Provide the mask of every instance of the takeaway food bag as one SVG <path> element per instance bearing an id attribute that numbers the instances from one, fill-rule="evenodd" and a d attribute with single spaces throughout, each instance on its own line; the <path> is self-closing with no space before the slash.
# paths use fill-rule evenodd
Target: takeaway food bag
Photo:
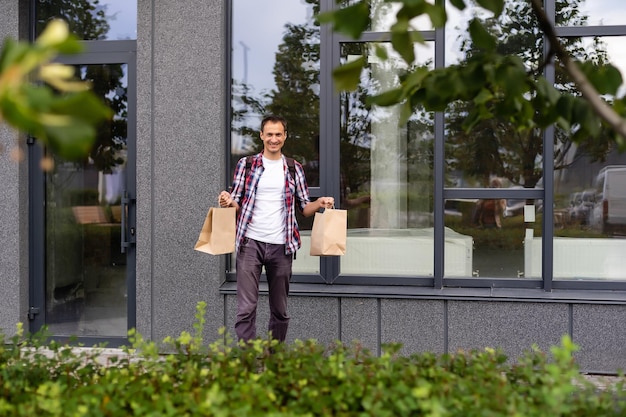
<path id="1" fill-rule="evenodd" d="M 195 250 L 214 255 L 219 255 L 234 252 L 235 248 L 236 231 L 236 223 L 235 219 L 236 211 L 235 207 L 221 208 L 211 207 L 208 212 L 198 239 L 194 247 Z"/>
<path id="2" fill-rule="evenodd" d="M 316 212 L 311 233 L 310 256 L 338 256 L 345 255 L 346 251 L 347 231 L 347 211 L 338 209 L 325 209 L 324 212 Z"/>

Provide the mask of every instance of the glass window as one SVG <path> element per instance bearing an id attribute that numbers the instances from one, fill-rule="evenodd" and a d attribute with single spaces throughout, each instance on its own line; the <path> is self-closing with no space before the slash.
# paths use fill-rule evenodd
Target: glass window
<path id="1" fill-rule="evenodd" d="M 313 14 L 318 6 L 313 1 L 274 0 L 260 2 L 256 0 L 233 0 L 232 109 L 231 153 L 233 166 L 240 157 L 261 151 L 259 136 L 260 122 L 264 115 L 271 113 L 285 117 L 288 122 L 288 137 L 283 152 L 303 164 L 306 171 L 308 186 L 319 187 L 319 92 L 320 38 L 319 27 L 313 23 Z M 272 21 L 272 25 L 260 25 L 257 23 Z"/>
<path id="2" fill-rule="evenodd" d="M 565 2 L 557 2 L 557 26 L 594 26 L 617 25 L 624 25 L 626 22 L 626 4 L 621 0 L 572 0 Z M 562 6 L 561 10 L 558 6 Z"/>
<path id="3" fill-rule="evenodd" d="M 566 48 L 577 60 L 593 62 L 600 65 L 611 64 L 619 70 L 623 79 L 626 79 L 626 54 L 622 46 L 626 40 L 626 36 L 595 36 L 593 37 L 572 37 L 559 39 Z M 563 75 L 561 71 L 557 71 L 557 87 L 569 89 L 573 91 L 578 91 L 571 83 L 569 76 Z M 604 98 L 610 100 L 617 98 L 623 98 L 626 94 L 624 83 L 618 91 L 616 97 L 605 96 Z"/>
<path id="4" fill-rule="evenodd" d="M 304 162 L 310 187 L 319 185 L 318 156 L 320 141 L 339 140 L 339 167 L 330 167 L 338 172 L 339 206 L 348 210 L 348 254 L 339 258 L 340 274 L 354 280 L 361 276 L 392 277 L 431 277 L 434 273 L 434 179 L 436 115 L 416 108 L 409 119 L 400 125 L 402 106 L 376 107 L 367 98 L 395 87 L 407 68 L 386 42 L 345 42 L 342 36 L 330 38 L 338 44 L 320 45 L 319 33 L 311 18 L 319 6 L 316 1 L 267 0 L 258 5 L 254 0 L 233 0 L 233 41 L 232 162 L 259 149 L 258 126 L 262 115 L 268 112 L 285 113 L 300 143 L 288 152 Z M 590 144 L 574 143 L 566 132 L 555 126 L 546 140 L 554 143 L 554 160 L 544 160 L 544 131 L 540 129 L 521 129 L 507 119 L 486 120 L 467 133 L 462 125 L 473 106 L 467 102 L 454 102 L 443 112 L 444 192 L 448 199 L 444 201 L 444 278 L 508 278 L 512 280 L 542 279 L 543 256 L 542 239 L 553 235 L 542 230 L 545 203 L 553 211 L 554 237 L 554 264 L 554 279 L 617 279 L 618 238 L 626 233 L 620 222 L 618 197 L 612 196 L 600 185 L 626 165 L 626 161 L 606 140 Z M 466 29 L 472 18 L 479 18 L 499 41 L 499 53 L 520 55 L 529 70 L 543 68 L 544 39 L 527 1 L 506 0 L 504 14 L 499 18 L 472 3 L 462 12 L 448 2 L 444 45 L 415 45 L 416 59 L 412 66 L 433 68 L 435 51 L 444 53 L 446 66 L 465 62 L 476 52 Z M 320 72 L 333 70 L 328 62 L 319 63 L 320 48 L 337 46 L 341 63 L 366 56 L 357 91 L 340 93 L 336 113 L 340 123 L 336 138 L 318 137 Z M 556 3 L 556 20 L 563 26 L 623 24 L 621 2 L 576 0 Z M 576 58 L 606 62 L 626 71 L 626 56 L 622 58 L 623 37 L 563 37 L 565 48 Z M 378 0 L 368 3 L 372 21 L 369 31 L 390 32 L 401 3 Z M 303 246 L 293 267 L 296 273 L 320 273 L 319 259 L 307 255 L 309 219 L 303 219 Z M 280 23 L 260 34 L 249 28 L 270 9 L 273 22 L 278 9 Z M 555 87 L 575 95 L 580 94 L 556 65 Z M 579 268 L 567 260 L 574 252 L 585 251 L 597 260 Z M 544 167 L 554 171 L 553 195 L 543 196 Z M 410 22 L 415 30 L 432 30 L 428 17 Z M 307 103 L 305 116 L 299 107 L 289 116 L 291 102 Z M 377 57 L 376 48 L 384 48 L 391 59 L 382 63 Z M 341 8 L 355 3 L 351 0 L 340 1 Z M 255 71 L 248 71 L 248 62 L 254 62 Z M 291 67 L 280 58 L 288 56 Z M 309 40 L 302 42 L 296 32 Z"/>
<path id="5" fill-rule="evenodd" d="M 53 168 L 46 176 L 46 293 L 47 321 L 51 332 L 57 335 L 100 336 L 126 337 L 128 328 L 127 317 L 127 277 L 126 255 L 121 252 L 121 234 L 122 212 L 121 199 L 125 188 L 127 145 L 127 112 L 128 108 L 127 89 L 127 64 L 105 64 L 77 66 L 77 76 L 92 83 L 94 92 L 110 106 L 115 115 L 113 120 L 104 123 L 98 130 L 97 142 L 88 157 L 84 161 L 70 163 L 55 159 Z"/>
<path id="6" fill-rule="evenodd" d="M 555 196 L 554 279 L 624 279 L 623 272 L 624 237 L 626 233 L 626 154 L 618 152 L 606 142 L 598 141 L 592 145 L 600 147 L 604 146 L 604 152 L 593 153 L 589 147 L 582 144 L 572 144 L 565 157 L 564 168 L 555 172 Z"/>
<path id="7" fill-rule="evenodd" d="M 341 58 L 343 62 L 363 56 L 367 56 L 361 77 L 361 83 L 356 91 L 341 94 L 340 137 L 340 182 L 341 196 L 340 207 L 348 209 L 348 252 L 340 260 L 342 274 L 398 276 L 433 276 L 433 171 L 432 164 L 434 133 L 433 114 L 417 110 L 404 125 L 400 125 L 402 106 L 381 107 L 369 105 L 366 99 L 396 86 L 402 73 L 406 70 L 406 65 L 391 49 L 388 43 L 347 43 L 341 45 Z M 417 60 L 413 65 L 432 67 L 434 51 L 432 43 L 414 46 Z M 376 58 L 375 48 L 386 48 L 390 58 L 386 63 Z"/>
<path id="8" fill-rule="evenodd" d="M 446 228 L 445 277 L 525 278 L 541 278 L 541 256 L 537 259 L 531 258 L 531 254 L 541 254 L 541 248 L 539 243 L 539 252 L 532 245 L 536 240 L 540 242 L 543 211 L 543 201 L 539 199 L 502 198 L 498 199 L 446 199 L 444 219 Z M 450 244 L 448 235 L 469 237 L 470 245 Z M 500 178 L 494 177 L 490 180 L 494 187 L 500 187 L 503 182 Z M 531 268 L 530 260 L 536 261 Z M 532 274 L 539 270 L 539 275 Z"/>
<path id="9" fill-rule="evenodd" d="M 446 66 L 456 64 L 464 60 L 467 54 L 469 38 L 468 27 L 471 20 L 475 17 L 485 20 L 493 16 L 493 14 L 475 5 L 473 1 L 467 1 L 467 6 L 464 10 L 460 11 L 446 0 L 446 8 L 447 20 L 445 30 L 445 60 Z"/>
<path id="10" fill-rule="evenodd" d="M 257 153 L 263 149 L 259 136 L 260 123 L 265 114 L 277 114 L 285 117 L 288 123 L 288 134 L 283 150 L 284 154 L 295 159 L 304 166 L 308 187 L 319 187 L 319 110 L 320 32 L 312 17 L 319 9 L 318 0 L 265 0 L 233 0 L 232 45 L 232 56 L 231 169 L 241 157 Z M 308 249 L 300 250 L 293 266 L 294 273 L 319 273 L 319 257 L 308 257 Z M 312 218 L 298 217 L 298 224 L 303 233 L 312 228 Z"/>
<path id="11" fill-rule="evenodd" d="M 402 2 L 397 2 L 385 0 L 369 0 L 371 25 L 368 30 L 375 32 L 387 32 L 391 30 L 393 25 L 396 21 L 396 15 L 402 6 Z M 433 30 L 434 28 L 430 19 L 426 14 L 414 18 L 409 22 L 411 30 L 421 31 L 426 30 Z M 345 7 L 355 3 L 353 0 L 342 0 L 341 5 Z M 427 0 L 427 3 L 434 4 L 434 0 Z"/>
<path id="12" fill-rule="evenodd" d="M 480 122 L 471 132 L 467 132 L 464 125 L 468 114 L 475 110 L 475 105 L 471 102 L 457 102 L 449 105 L 445 114 L 446 120 L 445 130 L 446 140 L 445 154 L 446 162 L 445 187 L 474 188 L 488 187 L 492 176 L 500 177 L 504 182 L 502 187 L 522 186 L 529 188 L 534 188 L 543 176 L 543 131 L 536 129 L 528 129 L 520 131 L 519 127 L 507 118 L 497 117 Z M 538 68 L 542 63 L 543 37 L 536 27 L 528 2 L 505 2 L 506 11 L 502 16 L 509 14 L 519 15 L 520 19 L 511 20 L 503 17 L 494 20 L 492 15 L 475 6 L 469 7 L 461 13 L 449 4 L 450 20 L 446 28 L 446 65 L 463 64 L 477 52 L 469 37 L 467 26 L 472 17 L 477 17 L 499 41 L 499 52 L 504 54 L 515 53 L 524 59 L 528 68 Z"/>
<path id="13" fill-rule="evenodd" d="M 592 140 L 581 140 L 574 142 L 567 134 L 557 127 L 555 133 L 557 139 L 555 143 L 554 204 L 555 220 L 553 269 L 554 279 L 624 279 L 623 271 L 623 237 L 626 233 L 626 154 L 618 152 L 608 134 Z M 619 69 L 626 68 L 626 59 L 618 45 L 624 41 L 624 37 L 594 37 L 590 38 L 569 38 L 562 41 L 572 48 L 574 57 L 583 60 L 592 60 L 600 64 L 611 63 Z M 572 94 L 579 94 L 567 76 L 562 76 L 560 88 L 572 90 Z M 610 102 L 615 98 L 606 95 L 605 99 Z M 619 98 L 624 96 L 623 90 L 618 92 Z"/>
<path id="14" fill-rule="evenodd" d="M 36 33 L 40 34 L 48 21 L 54 18 L 60 18 L 68 22 L 71 32 L 83 40 L 137 40 L 137 0 L 38 0 L 36 4 Z"/>

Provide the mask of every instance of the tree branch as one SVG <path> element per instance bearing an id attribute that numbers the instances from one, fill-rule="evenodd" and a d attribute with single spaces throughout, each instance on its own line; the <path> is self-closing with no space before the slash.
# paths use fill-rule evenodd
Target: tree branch
<path id="1" fill-rule="evenodd" d="M 600 118 L 604 120 L 613 130 L 624 138 L 626 138 L 626 121 L 618 114 L 605 102 L 601 98 L 599 94 L 564 48 L 558 39 L 554 28 L 543 8 L 541 0 L 531 0 L 532 7 L 541 28 L 546 35 L 548 39 L 551 49 L 563 64 L 565 70 L 579 88 L 582 94 L 590 104 L 592 108 Z"/>

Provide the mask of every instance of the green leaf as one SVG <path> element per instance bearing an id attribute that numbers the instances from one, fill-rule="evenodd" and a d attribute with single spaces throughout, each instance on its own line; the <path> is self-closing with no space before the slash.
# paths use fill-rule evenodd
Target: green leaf
<path id="1" fill-rule="evenodd" d="M 403 98 L 403 92 L 402 88 L 396 88 L 374 96 L 368 97 L 368 103 L 373 104 L 380 106 L 391 106 L 399 103 Z"/>
<path id="2" fill-rule="evenodd" d="M 362 56 L 358 58 L 334 69 L 332 74 L 336 90 L 341 91 L 353 91 L 358 87 L 362 70 L 365 63 L 365 58 Z"/>
<path id="3" fill-rule="evenodd" d="M 467 133 L 469 133 L 482 119 L 480 112 L 475 109 L 469 113 L 463 122 L 462 125 L 463 130 Z"/>
<path id="4" fill-rule="evenodd" d="M 402 81 L 403 93 L 405 97 L 412 95 L 416 91 L 421 88 L 423 80 L 427 76 L 429 72 L 428 68 L 424 67 L 418 67 L 411 72 L 406 75 Z"/>
<path id="5" fill-rule="evenodd" d="M 18 42 L 10 38 L 6 38 L 3 44 L 0 56 L 0 71 L 4 71 L 10 66 L 18 62 L 28 53 L 29 49 L 28 44 L 22 42 Z"/>
<path id="6" fill-rule="evenodd" d="M 585 62 L 580 64 L 581 69 L 599 94 L 606 94 L 615 95 L 623 82 L 622 76 L 618 69 L 611 64 L 599 66 L 589 62 Z"/>
<path id="7" fill-rule="evenodd" d="M 465 1 L 463 0 L 450 0 L 450 3 L 459 10 L 463 11 L 466 7 Z"/>
<path id="8" fill-rule="evenodd" d="M 392 32 L 391 38 L 391 42 L 394 48 L 401 56 L 408 65 L 412 64 L 415 60 L 414 44 L 413 44 L 410 33 L 405 31 L 406 32 Z"/>
<path id="9" fill-rule="evenodd" d="M 90 124 L 96 124 L 112 116 L 112 110 L 108 107 L 90 91 L 84 91 L 82 92 L 69 94 L 58 97 L 51 105 L 50 109 L 53 113 L 68 115 L 78 118 Z"/>
<path id="10" fill-rule="evenodd" d="M 567 95 L 562 95 L 557 102 L 555 107 L 557 112 L 565 119 L 570 120 L 575 120 L 572 118 L 572 114 L 575 97 Z"/>
<path id="11" fill-rule="evenodd" d="M 95 141 L 96 135 L 96 131 L 93 126 L 75 117 L 70 124 L 66 126 L 44 126 L 45 131 L 48 138 L 48 146 L 58 155 L 62 158 L 69 161 L 75 161 L 83 159 L 88 155 Z"/>
<path id="12" fill-rule="evenodd" d="M 426 11 L 429 16 L 432 23 L 435 28 L 439 28 L 444 26 L 447 20 L 447 16 L 446 13 L 445 8 L 439 5 L 433 5 L 427 2 Z"/>
<path id="13" fill-rule="evenodd" d="M 504 0 L 476 0 L 477 3 L 482 7 L 492 12 L 493 12 L 496 17 L 500 15 L 502 13 L 504 6 Z"/>
<path id="14" fill-rule="evenodd" d="M 406 100 L 403 104 L 402 102 L 399 125 L 405 125 L 413 114 L 413 108 L 410 101 Z"/>
<path id="15" fill-rule="evenodd" d="M 380 44 L 375 44 L 375 53 L 376 57 L 382 60 L 387 60 L 388 58 L 388 54 L 386 48 L 382 47 Z"/>
<path id="16" fill-rule="evenodd" d="M 61 54 L 77 54 L 83 51 L 84 49 L 77 36 L 71 33 L 66 40 L 61 43 L 57 45 L 57 51 Z"/>
<path id="17" fill-rule="evenodd" d="M 599 135 L 601 128 L 599 121 L 595 113 L 586 100 L 579 98 L 575 98 L 573 101 L 572 116 L 572 120 L 577 120 L 583 130 L 593 137 L 595 137 Z M 576 136 L 580 136 L 580 134 Z"/>
<path id="18" fill-rule="evenodd" d="M 0 113 L 2 114 L 5 121 L 12 126 L 29 133 L 45 141 L 45 136 L 43 136 L 43 130 L 38 118 L 38 112 L 33 111 L 23 100 L 16 101 L 14 96 L 13 98 L 0 101 Z"/>
<path id="19" fill-rule="evenodd" d="M 496 40 L 485 28 L 480 22 L 479 20 L 475 18 L 470 22 L 469 29 L 470 34 L 472 41 L 476 47 L 487 51 L 491 51 L 495 50 L 496 44 Z"/>
<path id="20" fill-rule="evenodd" d="M 525 81 L 526 79 L 526 74 L 524 69 L 512 64 L 506 63 L 498 67 L 495 74 L 497 82 L 506 93 L 509 96 L 513 95 L 516 96 L 526 93 L 529 88 Z"/>
<path id="21" fill-rule="evenodd" d="M 25 100 L 24 104 L 37 111 L 48 111 L 52 103 L 55 99 L 53 93 L 49 87 L 41 85 L 29 84 L 24 84 L 22 87 L 23 96 L 20 97 Z"/>
<path id="22" fill-rule="evenodd" d="M 359 2 L 350 6 L 332 11 L 320 13 L 317 18 L 320 23 L 332 23 L 334 32 L 344 33 L 354 39 L 358 39 L 363 32 L 368 28 L 370 22 L 369 13 L 369 2 L 365 1 L 359 1 Z"/>
<path id="23" fill-rule="evenodd" d="M 555 104 L 559 99 L 560 95 L 559 91 L 555 88 L 553 84 L 549 82 L 543 77 L 539 77 L 537 80 L 536 85 L 537 92 L 540 97 L 547 102 L 551 104 Z"/>
<path id="24" fill-rule="evenodd" d="M 493 99 L 493 94 L 487 89 L 483 88 L 479 93 L 474 99 L 475 104 L 484 104 L 488 102 Z"/>

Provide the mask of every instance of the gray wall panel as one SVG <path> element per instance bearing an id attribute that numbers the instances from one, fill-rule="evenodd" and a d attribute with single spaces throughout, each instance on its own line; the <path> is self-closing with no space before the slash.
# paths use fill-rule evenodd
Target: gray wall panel
<path id="1" fill-rule="evenodd" d="M 0 297 L 0 331 L 8 335 L 13 335 L 16 324 L 20 321 L 26 321 L 25 313 L 28 307 L 23 303 L 27 302 L 24 270 L 27 259 L 27 235 L 21 236 L 28 231 L 23 227 L 27 220 L 25 216 L 26 210 L 21 208 L 23 197 L 20 190 L 20 165 L 10 156 L 17 144 L 17 133 L 0 122 L 0 190 L 0 243 L 0 288 L 2 288 L 2 297 Z M 16 39 L 19 33 L 19 3 L 14 0 L 0 0 L 0 42 L 9 37 Z"/>
<path id="2" fill-rule="evenodd" d="M 439 353 L 444 352 L 445 346 L 444 331 L 445 327 L 444 312 L 444 301 L 381 299 L 381 344 L 400 342 L 403 346 L 400 352 L 404 354 L 409 354 L 426 351 Z"/>
<path id="3" fill-rule="evenodd" d="M 287 336 L 287 343 L 292 342 L 296 339 L 304 340 L 315 339 L 320 343 L 325 344 L 329 344 L 335 341 L 339 340 L 339 304 L 338 299 L 334 298 L 320 297 L 298 297 L 290 296 L 288 311 L 291 319 Z"/>
<path id="4" fill-rule="evenodd" d="M 449 340 L 449 351 L 454 352 L 458 350 L 481 349 L 487 347 L 502 348 L 510 358 L 516 358 L 535 343 L 544 351 L 548 351 L 551 346 L 560 344 L 561 336 L 568 333 L 569 325 L 568 304 L 526 303 L 502 302 L 478 302 L 450 301 L 448 306 L 449 328 L 448 332 Z"/>
<path id="5" fill-rule="evenodd" d="M 341 298 L 341 340 L 345 343 L 350 343 L 355 340 L 359 341 L 362 345 L 373 353 L 379 352 L 379 303 L 377 299 L 371 298 Z"/>
<path id="6" fill-rule="evenodd" d="M 297 339 L 301 340 L 316 339 L 321 343 L 328 344 L 339 339 L 338 333 L 339 314 L 338 299 L 322 297 L 300 297 L 290 296 L 288 300 L 288 313 L 290 317 L 290 322 L 287 337 L 287 343 L 291 343 Z M 266 337 L 269 318 L 269 302 L 266 293 L 266 284 L 261 284 L 265 294 L 260 295 L 257 308 L 257 337 Z M 236 316 L 236 296 L 229 295 L 226 302 L 225 311 L 226 330 L 232 337 L 236 339 L 234 327 Z"/>
<path id="7" fill-rule="evenodd" d="M 626 371 L 626 332 L 623 327 L 626 322 L 626 306 L 622 305 L 613 306 L 586 304 L 573 306 L 573 341 L 582 348 L 575 356 L 582 369 L 589 372 L 615 372 L 620 369 Z"/>
<path id="8" fill-rule="evenodd" d="M 223 258 L 195 252 L 193 248 L 209 206 L 213 204 L 223 183 L 225 136 L 223 129 L 224 102 L 223 87 L 223 59 L 224 3 L 216 0 L 207 1 L 173 2 L 163 0 L 139 1 L 138 82 L 141 87 L 138 93 L 138 165 L 137 169 L 138 255 L 138 323 L 142 332 L 148 331 L 154 340 L 192 328 L 197 301 L 207 301 L 207 334 L 214 334 L 222 326 L 224 306 L 218 289 L 223 277 Z"/>

